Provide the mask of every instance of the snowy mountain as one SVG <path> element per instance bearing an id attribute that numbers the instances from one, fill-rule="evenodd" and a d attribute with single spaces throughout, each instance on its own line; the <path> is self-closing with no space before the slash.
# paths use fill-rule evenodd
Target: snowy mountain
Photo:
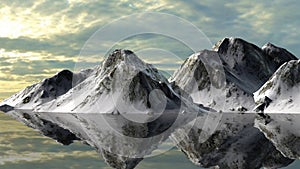
<path id="1" fill-rule="evenodd" d="M 15 94 L 9 98 L 3 101 L 0 105 L 1 106 L 6 107 L 3 105 L 7 105 L 15 108 L 24 109 L 32 109 L 36 107 L 37 106 L 55 99 L 64 94 L 68 91 L 73 87 L 80 83 L 92 73 L 92 69 L 87 69 L 77 73 L 72 73 L 72 72 L 68 70 L 64 70 L 60 72 L 57 73 L 57 74 L 50 78 L 45 79 L 38 83 L 34 84 Z"/>
<path id="2" fill-rule="evenodd" d="M 7 112 L 13 117 L 28 126 L 38 130 L 43 134 L 54 139 L 63 144 L 69 144 L 76 140 L 80 140 L 93 147 L 97 150 L 109 165 L 115 168 L 120 168 L 129 169 L 133 168 L 142 160 L 144 156 L 148 155 L 174 131 L 174 128 L 187 122 L 192 121 L 201 111 L 208 112 L 203 106 L 199 106 L 180 96 L 180 90 L 177 86 L 172 86 L 164 76 L 159 73 L 157 69 L 139 59 L 133 52 L 126 50 L 116 50 L 106 58 L 102 65 L 81 76 L 85 78 L 72 78 L 72 73 L 67 70 L 68 76 L 64 75 L 66 71 L 59 73 L 50 79 L 46 79 L 32 88 L 26 89 L 17 94 L 16 98 L 21 98 L 28 94 L 37 100 L 39 104 L 31 104 L 31 99 L 27 102 L 31 107 L 19 104 L 17 99 L 11 98 L 3 102 L 15 105 L 16 111 Z M 39 94 L 49 90 L 44 86 L 53 87 L 53 80 L 56 85 L 56 90 L 64 89 L 73 83 L 74 87 L 67 90 L 62 91 L 66 94 L 52 95 L 45 100 Z M 104 113 L 121 120 L 106 122 L 107 118 L 105 119 L 96 115 Z M 110 129 L 111 125 L 119 126 L 117 131 Z M 189 113 L 193 116 L 181 116 Z M 23 109 L 34 108 L 27 111 Z M 126 135 L 120 135 L 121 132 Z M 131 137 L 139 137 L 134 139 Z"/>
<path id="3" fill-rule="evenodd" d="M 269 43 L 260 48 L 255 45 L 238 38 L 224 38 L 215 45 L 212 51 L 206 50 L 191 55 L 177 71 L 173 75 L 170 80 L 180 87 L 185 91 L 190 94 L 194 101 L 195 102 L 218 110 L 227 111 L 251 111 L 255 106 L 253 97 L 253 93 L 261 87 L 277 69 L 280 66 L 287 61 L 297 58 L 284 49 L 275 46 Z M 221 89 L 214 90 L 214 83 L 221 83 Z M 216 63 L 221 64 L 222 68 L 214 67 Z M 212 80 L 217 77 L 218 81 Z M 219 70 L 221 73 L 216 72 L 215 70 Z M 226 80 L 226 84 L 222 83 Z"/>
<path id="4" fill-rule="evenodd" d="M 101 68 L 93 75 L 88 77 L 81 83 L 73 88 L 62 96 L 37 108 L 36 111 L 70 112 L 115 113 L 143 113 L 145 114 L 160 113 L 165 109 L 177 108 L 181 106 L 181 101 L 178 95 L 173 90 L 167 79 L 155 68 L 151 65 L 145 63 L 141 60 L 132 52 L 128 50 L 116 50 L 104 61 Z"/>
<path id="5" fill-rule="evenodd" d="M 262 112 L 269 113 L 300 113 L 300 108 L 298 105 L 300 98 L 298 94 L 300 91 L 300 60 L 294 60 L 286 63 L 281 66 L 274 74 L 258 91 L 254 93 L 255 102 L 259 105 L 265 105 Z"/>
<path id="6" fill-rule="evenodd" d="M 55 99 L 64 94 L 68 91 L 74 86 L 82 82 L 82 81 L 93 73 L 93 70 L 89 69 L 85 69 L 78 73 L 73 73 L 68 70 L 64 70 L 58 73 L 52 77 L 45 79 L 40 82 L 26 88 L 0 103 L 0 110 L 7 113 L 15 119 L 23 123 L 29 127 L 36 129 L 44 135 L 54 139 L 63 144 L 67 145 L 73 143 L 74 140 L 79 140 L 74 134 L 63 128 L 47 120 L 35 117 L 29 115 L 26 110 L 31 110 L 38 106 L 48 102 Z M 21 112 L 11 111 L 15 109 L 21 109 Z"/>
<path id="7" fill-rule="evenodd" d="M 253 93 L 261 87 L 273 74 L 279 66 L 285 62 L 297 58 L 284 49 L 275 46 L 269 43 L 261 48 L 256 46 L 241 39 L 229 38 L 225 38 L 213 47 L 213 51 L 205 50 L 190 56 L 185 62 L 174 74 L 170 79 L 185 91 L 190 94 L 194 102 L 219 110 L 238 112 L 252 111 L 255 107 Z M 182 129 L 173 133 L 172 136 L 176 143 L 178 148 L 185 153 L 190 160 L 197 165 L 205 167 L 209 167 L 218 166 L 222 168 L 259 168 L 264 167 L 271 168 L 284 166 L 291 162 L 291 160 L 282 156 L 280 152 L 276 150 L 269 140 L 267 140 L 261 132 L 254 127 L 255 116 L 246 119 L 247 114 L 243 115 L 234 114 L 223 120 L 222 115 L 216 116 L 213 121 L 208 121 L 209 115 L 197 118 L 198 125 L 193 124 L 193 128 L 188 130 Z M 226 79 L 226 83 L 218 90 L 212 90 L 214 81 L 208 75 L 218 76 L 209 68 L 211 64 L 207 61 L 207 57 L 215 63 L 219 60 L 215 58 L 220 58 Z M 268 147 L 269 153 L 259 147 Z M 276 159 L 279 163 L 275 163 L 273 159 Z M 258 157 L 255 152 L 260 152 Z M 229 114 L 224 114 L 225 117 Z"/>

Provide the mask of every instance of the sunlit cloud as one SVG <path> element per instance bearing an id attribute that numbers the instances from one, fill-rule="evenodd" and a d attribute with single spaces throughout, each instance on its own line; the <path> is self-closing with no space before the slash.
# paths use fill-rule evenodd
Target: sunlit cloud
<path id="1" fill-rule="evenodd" d="M 40 81 L 45 78 L 51 77 L 52 76 L 63 69 L 70 69 L 74 66 L 74 62 L 76 62 L 76 57 L 72 57 L 60 56 L 54 55 L 45 51 L 37 52 L 27 51 L 29 52 L 21 52 L 16 50 L 8 51 L 4 49 L 0 49 L 0 101 L 19 91 L 23 88 L 32 84 Z"/>
<path id="2" fill-rule="evenodd" d="M 32 7 L 22 8 L 18 6 L 7 6 L 0 8 L 0 27 L 1 25 L 0 33 L 0 37 L 6 37 L 14 39 L 21 37 L 29 37 L 35 39 L 49 39 L 54 36 L 57 36 L 65 34 L 73 34 L 78 32 L 85 28 L 86 28 L 91 26 L 100 21 L 99 17 L 98 19 L 89 17 L 88 12 L 80 12 L 75 16 L 70 14 L 70 12 L 74 6 L 70 6 L 66 1 L 56 1 L 49 3 L 51 1 L 36 1 Z M 40 7 L 47 8 L 48 11 L 52 9 L 46 6 L 42 6 L 43 3 L 56 6 L 58 8 L 52 10 L 50 15 L 43 13 L 37 12 L 36 9 Z"/>

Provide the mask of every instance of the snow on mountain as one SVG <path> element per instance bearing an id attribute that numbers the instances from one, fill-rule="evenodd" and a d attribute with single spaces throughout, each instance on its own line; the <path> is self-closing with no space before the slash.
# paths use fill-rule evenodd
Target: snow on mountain
<path id="1" fill-rule="evenodd" d="M 236 84 L 240 88 L 250 94 L 251 94 L 260 88 L 279 67 L 284 63 L 290 60 L 297 59 L 295 56 L 287 52 L 285 49 L 277 47 L 269 43 L 260 48 L 255 45 L 238 38 L 225 38 L 217 45 L 214 48 L 219 54 L 225 68 L 230 73 L 228 79 Z"/>
<path id="2" fill-rule="evenodd" d="M 168 81 L 158 70 L 151 65 L 145 63 L 141 60 L 132 52 L 128 50 L 115 50 L 103 63 L 101 69 L 98 70 L 97 73 L 89 77 L 84 81 L 70 90 L 64 95 L 54 100 L 43 105 L 36 109 L 38 111 L 68 112 L 117 113 L 142 113 L 147 114 L 156 113 L 160 113 L 165 109 L 171 109 L 180 106 L 181 102 L 180 98 L 176 95 Z"/>
<path id="3" fill-rule="evenodd" d="M 214 46 L 212 51 L 205 50 L 190 56 L 178 70 L 173 75 L 170 80 L 192 96 L 194 102 L 219 110 L 244 112 L 248 110 L 251 111 L 255 108 L 253 93 L 262 86 L 282 63 L 297 58 L 291 54 L 287 55 L 287 51 L 270 44 L 265 45 L 262 49 L 241 39 L 235 38 L 225 38 Z M 195 164 L 206 167 L 218 166 L 222 168 L 252 168 L 285 166 L 291 162 L 291 160 L 284 158 L 264 136 L 261 132 L 254 127 L 254 118 L 244 120 L 234 116 L 228 117 L 229 119 L 222 121 L 222 114 L 211 122 L 206 122 L 207 116 L 197 118 L 200 126 L 195 125 L 191 130 L 185 130 L 173 133 L 172 136 L 178 146 L 187 156 Z M 209 63 L 205 62 L 207 58 L 216 58 L 219 57 L 224 68 L 226 83 L 221 90 L 212 91 L 212 81 L 209 77 L 211 70 Z M 267 153 L 259 147 L 267 147 L 271 151 Z M 257 156 L 255 152 L 259 150 L 261 156 Z M 264 162 L 258 162 L 257 159 L 264 160 Z M 182 137 L 186 138 L 178 141 Z M 274 160 L 279 162 L 275 164 Z M 212 74 L 214 76 L 219 76 Z"/>
<path id="4" fill-rule="evenodd" d="M 300 96 L 298 94 L 300 91 L 300 60 L 294 60 L 286 63 L 281 66 L 274 74 L 269 81 L 264 84 L 258 91 L 254 93 L 255 102 L 259 105 L 265 105 L 263 112 L 266 113 L 300 113 L 300 107 L 298 104 L 300 100 Z"/>
<path id="5" fill-rule="evenodd" d="M 64 94 L 51 101 L 40 104 L 34 110 L 29 113 L 19 109 L 7 113 L 28 126 L 39 130 L 45 135 L 50 137 L 64 144 L 69 144 L 76 140 L 80 140 L 97 149 L 109 165 L 116 168 L 130 169 L 135 167 L 142 159 L 145 155 L 149 155 L 160 144 L 174 131 L 174 127 L 182 124 L 186 121 L 193 121 L 199 111 L 207 112 L 203 107 L 192 103 L 188 99 L 180 97 L 180 89 L 172 86 L 164 76 L 159 73 L 157 69 L 139 59 L 133 52 L 126 50 L 116 50 L 110 55 L 106 59 L 101 66 L 96 68 L 81 82 Z M 108 122 L 99 117 L 101 113 L 109 114 L 113 117 L 122 119 L 118 121 Z M 109 127 L 112 126 L 119 126 L 117 132 Z M 190 112 L 192 116 L 183 116 Z M 131 137 L 142 137 L 133 139 Z M 120 136 L 121 133 L 125 134 Z"/>
<path id="6" fill-rule="evenodd" d="M 222 104 L 216 104 L 216 102 L 223 102 L 222 97 L 224 94 L 223 90 L 218 90 L 219 87 L 224 85 L 223 82 L 225 82 L 225 76 L 223 72 L 223 69 L 221 65 L 217 65 L 219 56 L 215 51 L 204 50 L 200 52 L 192 55 L 181 65 L 181 66 L 173 75 L 169 80 L 174 84 L 181 88 L 185 92 L 186 96 L 190 95 L 194 102 L 216 109 L 221 109 Z M 215 77 L 212 79 L 209 77 Z M 211 85 L 213 82 L 214 86 Z"/>
<path id="7" fill-rule="evenodd" d="M 9 106 L 20 109 L 32 109 L 37 106 L 55 99 L 60 96 L 64 94 L 73 87 L 82 81 L 92 73 L 92 69 L 87 69 L 77 73 L 73 73 L 68 70 L 64 70 L 59 72 L 54 76 L 50 78 L 45 79 L 38 83 L 32 85 L 15 94 L 9 98 L 4 100 L 0 105 L 4 108 Z"/>
<path id="8" fill-rule="evenodd" d="M 284 49 L 275 46 L 269 43 L 261 49 L 255 45 L 238 38 L 224 38 L 213 47 L 213 51 L 205 50 L 201 51 L 190 56 L 178 70 L 173 75 L 169 80 L 180 87 L 185 91 L 190 94 L 194 101 L 195 102 L 218 110 L 227 111 L 251 111 L 255 106 L 253 95 L 252 93 L 259 89 L 277 69 L 283 63 L 292 59 L 296 59 L 297 58 Z M 224 77 L 226 78 L 226 84 L 220 84 L 224 87 L 220 90 L 213 90 L 212 83 L 222 82 Z M 218 58 L 223 68 L 212 67 L 214 64 L 218 63 Z M 214 69 L 222 70 L 222 68 L 225 75 L 219 74 Z M 214 78 L 218 80 L 213 80 Z"/>
<path id="9" fill-rule="evenodd" d="M 294 55 L 285 49 L 284 48 L 278 47 L 273 44 L 269 43 L 266 43 L 262 48 L 263 52 L 276 63 L 277 66 L 275 67 L 282 65 L 282 63 L 288 62 L 288 61 L 297 59 Z"/>
<path id="10" fill-rule="evenodd" d="M 0 105 L 0 110 L 6 113 L 15 119 L 23 123 L 29 127 L 36 129 L 44 135 L 54 139 L 60 143 L 67 145 L 73 143 L 73 141 L 78 139 L 74 134 L 67 130 L 45 119 L 40 118 L 35 116 L 31 116 L 26 110 L 30 111 L 37 106 L 50 101 L 64 94 L 74 86 L 75 86 L 82 81 L 87 77 L 92 74 L 93 71 L 89 68 L 78 73 L 73 73 L 67 69 L 57 73 L 55 76 L 45 79 L 40 82 L 26 88 L 7 99 L 3 101 Z M 10 111 L 15 109 L 20 109 L 20 111 Z"/>
<path id="11" fill-rule="evenodd" d="M 42 119 L 38 117 L 32 116 L 29 115 L 26 110 L 31 110 L 37 106 L 41 105 L 55 99 L 60 96 L 64 94 L 74 86 L 75 86 L 93 73 L 92 69 L 81 70 L 79 73 L 73 73 L 67 69 L 57 73 L 55 76 L 45 79 L 40 82 L 26 88 L 0 103 L 0 110 L 6 113 L 11 116 L 15 119 L 23 123 L 29 127 L 39 130 L 42 134 L 51 138 L 61 143 L 66 145 L 70 144 L 75 140 L 79 140 L 74 134 L 67 130 L 45 119 Z M 15 109 L 20 109 L 23 111 L 10 111 Z"/>

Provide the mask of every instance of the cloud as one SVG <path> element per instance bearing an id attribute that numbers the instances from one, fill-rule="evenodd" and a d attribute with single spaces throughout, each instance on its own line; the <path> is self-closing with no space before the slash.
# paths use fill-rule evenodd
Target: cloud
<path id="1" fill-rule="evenodd" d="M 0 93 L 1 99 L 7 97 L 30 85 L 36 83 L 45 78 L 51 77 L 59 71 L 63 69 L 73 69 L 76 58 L 72 57 L 53 55 L 44 51 L 38 52 L 21 52 L 16 50 L 8 51 L 4 49 L 0 49 Z"/>
<path id="2" fill-rule="evenodd" d="M 51 0 L 43 1 L 39 0 L 34 2 L 31 7 L 20 7 L 20 5 L 15 3 L 13 4 L 8 4 L 0 9 L 0 27 L 1 25 L 0 37 L 5 37 L 9 38 L 14 39 L 22 37 L 29 37 L 33 39 L 50 39 L 51 37 L 68 33 L 74 34 L 87 27 L 89 27 L 100 20 L 94 19 L 89 17 L 87 12 L 82 10 L 75 14 L 72 8 L 76 8 L 76 6 L 72 6 L 67 3 L 67 1 L 49 1 Z"/>

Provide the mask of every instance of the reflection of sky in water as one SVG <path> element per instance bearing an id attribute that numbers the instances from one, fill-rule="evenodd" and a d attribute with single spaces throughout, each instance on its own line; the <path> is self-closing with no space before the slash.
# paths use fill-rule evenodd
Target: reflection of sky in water
<path id="1" fill-rule="evenodd" d="M 92 169 L 101 168 L 109 168 L 94 150 L 88 146 L 78 143 L 73 144 L 69 146 L 63 146 L 50 139 L 42 136 L 37 132 L 21 124 L 1 113 L 0 118 L 0 166 L 1 169 L 28 169 L 33 168 L 37 169 L 42 168 L 60 169 L 69 168 L 79 169 L 84 168 Z M 188 161 L 184 155 L 176 149 L 175 149 L 162 155 L 145 159 L 138 165 L 137 169 L 156 168 L 165 168 L 165 169 L 173 167 L 173 165 L 179 168 L 198 168 Z"/>
<path id="2" fill-rule="evenodd" d="M 69 146 L 63 146 L 50 139 L 42 136 L 36 131 L 24 126 L 20 123 L 1 113 L 0 118 L 0 169 L 29 169 L 33 168 L 38 169 L 46 168 L 57 169 L 78 169 L 85 168 L 90 169 L 109 168 L 94 150 L 88 146 L 79 143 L 75 143 Z M 161 155 L 144 159 L 137 167 L 137 169 L 145 169 L 156 168 L 167 169 L 171 168 L 180 169 L 184 168 L 193 169 L 199 168 L 190 162 L 183 153 L 175 148 Z M 296 169 L 300 165 L 300 161 L 296 161 L 285 169 Z"/>

